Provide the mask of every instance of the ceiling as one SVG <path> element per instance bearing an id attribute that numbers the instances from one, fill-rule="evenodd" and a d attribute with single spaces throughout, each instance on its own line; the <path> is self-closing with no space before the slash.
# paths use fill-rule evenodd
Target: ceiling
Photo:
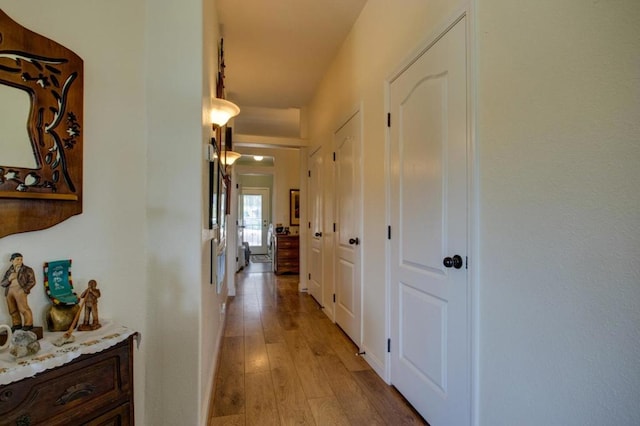
<path id="1" fill-rule="evenodd" d="M 226 98 L 240 105 L 241 111 L 234 124 L 236 133 L 267 136 L 300 137 L 300 108 L 308 105 L 320 81 L 365 4 L 365 0 L 217 0 L 222 36 L 224 40 Z"/>

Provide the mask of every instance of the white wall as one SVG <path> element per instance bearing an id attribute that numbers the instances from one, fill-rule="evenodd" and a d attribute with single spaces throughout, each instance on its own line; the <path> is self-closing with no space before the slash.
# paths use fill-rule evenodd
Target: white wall
<path id="1" fill-rule="evenodd" d="M 32 30 L 56 41 L 77 53 L 84 61 L 84 210 L 82 214 L 46 230 L 13 235 L 0 239 L 0 262 L 2 270 L 9 266 L 9 256 L 14 251 L 22 252 L 27 265 L 34 267 L 37 283 L 29 298 L 36 324 L 44 326 L 43 310 L 50 304 L 44 292 L 42 265 L 48 260 L 73 259 L 72 273 L 75 289 L 84 290 L 89 279 L 96 279 L 101 290 L 100 317 L 116 321 L 140 332 L 143 344 L 134 352 L 135 366 L 135 399 L 137 424 L 144 424 L 145 404 L 144 386 L 147 368 L 149 336 L 147 322 L 147 269 L 146 221 L 147 155 L 145 101 L 145 10 L 143 1 L 117 0 L 107 2 L 79 0 L 69 0 L 62 2 L 0 0 L 0 7 L 14 20 Z M 3 299 L 0 303 L 0 322 L 10 322 Z"/>
<path id="2" fill-rule="evenodd" d="M 84 213 L 47 230 L 4 237 L 0 241 L 0 255 L 8 267 L 11 252 L 22 251 L 27 264 L 36 270 L 38 287 L 29 298 L 37 323 L 43 324 L 42 313 L 48 303 L 43 288 L 42 265 L 45 261 L 72 258 L 74 285 L 82 290 L 89 279 L 96 279 L 103 293 L 100 302 L 101 318 L 110 318 L 139 331 L 142 337 L 140 348 L 135 351 L 135 401 L 136 423 L 157 425 L 204 424 L 222 323 L 220 313 L 225 294 L 218 295 L 209 283 L 208 232 L 206 225 L 207 176 L 203 145 L 208 142 L 211 131 L 206 119 L 217 63 L 218 26 L 214 0 L 168 1 L 67 1 L 54 4 L 43 1 L 16 2 L 0 0 L 0 8 L 20 23 L 74 50 L 84 61 Z M 1 303 L 0 316 L 8 323 L 5 303 Z"/>
<path id="3" fill-rule="evenodd" d="M 207 421 L 208 407 L 213 389 L 215 370 L 219 355 L 220 341 L 223 335 L 225 304 L 228 289 L 225 285 L 218 295 L 214 277 L 219 273 L 216 262 L 211 263 L 211 244 L 212 232 L 208 230 L 209 222 L 208 198 L 209 194 L 209 163 L 203 155 L 201 162 L 202 166 L 201 174 L 202 184 L 201 188 L 202 204 L 201 226 L 203 230 L 201 240 L 201 271 L 200 308 L 201 315 L 199 340 L 200 344 L 199 378 L 200 382 L 200 424 L 205 425 Z M 216 79 L 218 67 L 218 46 L 220 38 L 217 11 L 214 0 L 204 0 L 202 12 L 203 28 L 203 37 L 202 50 L 203 61 L 202 65 L 203 95 L 202 103 L 203 111 L 202 122 L 203 144 L 208 144 L 213 133 L 207 112 L 210 108 L 210 99 L 216 95 Z M 209 282 L 213 269 L 214 283 Z"/>
<path id="4" fill-rule="evenodd" d="M 206 424 L 207 406 L 221 323 L 220 312 L 224 295 L 216 295 L 214 287 L 209 282 L 209 271 L 207 217 L 207 163 L 204 156 L 204 146 L 211 136 L 211 127 L 206 122 L 210 94 L 214 93 L 213 76 L 217 66 L 218 27 L 215 16 L 204 17 L 204 13 L 216 13 L 213 1 L 192 0 L 186 1 L 155 0 L 147 3 L 147 101 L 149 150 L 147 154 L 149 173 L 148 203 L 149 305 L 150 350 L 154 355 L 148 358 L 150 372 L 145 387 L 149 400 L 147 425 Z"/>
<path id="5" fill-rule="evenodd" d="M 637 259 L 640 248 L 640 73 L 640 3 L 635 0 L 584 2 L 578 0 L 529 2 L 508 0 L 475 0 L 477 32 L 471 36 L 472 46 L 477 43 L 477 152 L 479 209 L 476 216 L 478 234 L 473 241 L 478 249 L 473 291 L 479 293 L 479 376 L 474 384 L 479 396 L 477 425 L 634 425 L 640 423 L 640 263 Z M 364 122 L 364 292 L 364 342 L 369 362 L 381 373 L 384 350 L 385 203 L 379 194 L 384 185 L 384 81 L 419 44 L 466 2 L 370 0 L 324 79 L 309 109 L 309 147 L 321 146 L 327 159 L 331 152 L 332 133 L 357 103 L 362 102 Z"/>
<path id="6" fill-rule="evenodd" d="M 239 183 L 241 183 L 243 187 L 253 187 L 272 188 L 273 180 L 272 176 L 262 175 L 252 175 L 240 175 L 238 179 Z"/>
<path id="7" fill-rule="evenodd" d="M 478 0 L 478 53 L 479 57 L 478 138 L 480 157 L 480 373 L 480 419 L 482 425 L 640 425 L 640 213 L 640 2 L 633 0 L 586 2 L 575 0 L 530 2 L 502 0 Z"/>

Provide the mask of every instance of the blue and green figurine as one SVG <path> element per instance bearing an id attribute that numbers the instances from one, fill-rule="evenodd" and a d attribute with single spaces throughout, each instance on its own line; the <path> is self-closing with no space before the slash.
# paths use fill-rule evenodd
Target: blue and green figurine
<path id="1" fill-rule="evenodd" d="M 73 288 L 71 271 L 72 259 L 53 261 L 44 263 L 44 285 L 46 293 L 52 304 L 46 315 L 48 331 L 67 331 L 73 322 L 80 309 L 78 305 L 79 299 Z"/>

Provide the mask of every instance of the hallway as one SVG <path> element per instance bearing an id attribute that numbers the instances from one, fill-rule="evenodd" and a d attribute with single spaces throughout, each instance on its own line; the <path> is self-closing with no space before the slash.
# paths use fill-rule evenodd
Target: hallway
<path id="1" fill-rule="evenodd" d="M 409 406 L 395 389 L 385 384 L 363 359 L 356 355 L 357 348 L 322 312 L 316 303 L 308 294 L 298 292 L 299 277 L 295 275 L 276 276 L 271 272 L 269 263 L 252 263 L 237 275 L 237 296 L 229 298 L 225 332 L 223 337 L 214 395 L 211 403 L 209 425 L 278 425 L 283 424 L 334 425 L 397 425 L 426 424 L 422 418 Z"/>

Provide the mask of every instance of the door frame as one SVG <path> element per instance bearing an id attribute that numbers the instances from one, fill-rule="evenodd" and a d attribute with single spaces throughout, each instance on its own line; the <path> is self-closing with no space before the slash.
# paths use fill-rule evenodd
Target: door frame
<path id="1" fill-rule="evenodd" d="M 320 194 L 311 194 L 312 188 L 310 182 L 311 177 L 312 157 L 319 155 L 322 161 L 320 168 L 322 173 L 325 173 L 324 159 L 323 155 L 322 146 L 314 146 L 306 150 L 304 155 L 306 163 L 304 170 L 308 172 L 305 179 L 303 179 L 305 188 L 305 199 L 306 211 L 305 222 L 300 223 L 309 223 L 308 227 L 302 225 L 301 229 L 306 229 L 308 233 L 305 239 L 307 242 L 304 254 L 301 251 L 301 258 L 306 258 L 305 290 L 309 292 L 311 273 L 313 241 L 314 235 L 311 227 L 312 211 L 313 195 L 320 196 L 322 205 L 319 214 L 323 236 L 319 243 L 320 251 L 319 267 L 321 271 L 320 286 L 320 295 L 319 300 L 316 300 L 325 314 L 333 321 L 334 319 L 333 306 L 327 307 L 328 303 L 325 299 L 325 291 L 330 288 L 326 278 L 325 268 L 327 265 L 327 251 L 325 246 L 325 242 L 328 238 L 332 238 L 328 231 L 325 231 L 325 220 L 326 216 L 325 209 L 326 201 L 325 197 L 324 186 L 320 185 Z"/>
<path id="2" fill-rule="evenodd" d="M 247 187 L 237 188 L 238 195 L 239 199 L 245 195 L 245 191 L 250 192 L 266 192 L 266 194 L 259 194 L 266 198 L 266 203 L 268 203 L 268 207 L 267 211 L 269 216 L 268 219 L 267 230 L 262 232 L 266 234 L 261 236 L 261 242 L 263 238 L 265 241 L 265 249 L 267 253 L 269 252 L 268 229 L 268 224 L 272 222 L 271 212 L 273 211 L 271 206 L 273 197 L 271 188 L 267 187 L 257 187 L 251 186 Z M 245 213 L 238 210 L 238 222 L 241 217 L 240 213 Z M 265 219 L 263 215 L 262 219 L 263 223 Z M 246 226 L 243 220 L 243 224 L 246 230 Z M 244 211 L 244 201 L 243 204 L 243 209 Z"/>
<path id="3" fill-rule="evenodd" d="M 479 268 L 479 183 L 479 173 L 476 132 L 477 120 L 477 63 L 475 9 L 473 1 L 452 15 L 435 28 L 426 39 L 419 43 L 417 48 L 410 52 L 384 81 L 384 103 L 387 114 L 391 108 L 390 102 L 391 84 L 396 79 L 456 24 L 466 16 L 467 95 L 467 207 L 467 239 L 469 259 L 467 279 L 467 284 L 470 291 L 468 311 L 469 315 L 469 349 L 468 360 L 470 368 L 470 413 L 471 425 L 479 425 Z M 385 246 L 386 267 L 385 272 L 385 334 L 387 343 L 391 337 L 391 240 L 387 238 Z M 385 160 L 384 164 L 385 182 L 385 212 L 387 224 L 391 224 L 391 167 L 390 163 L 391 141 L 390 127 L 385 127 Z M 387 384 L 391 384 L 391 356 L 388 350 L 385 356 L 384 379 Z"/>
<path id="4" fill-rule="evenodd" d="M 336 198 L 338 182 L 335 156 L 337 149 L 336 133 L 341 129 L 354 117 L 359 114 L 360 118 L 358 124 L 360 133 L 360 137 L 358 151 L 359 158 L 357 159 L 359 168 L 358 185 L 357 191 L 359 191 L 358 202 L 359 216 L 356 220 L 358 224 L 357 229 L 357 233 L 363 241 L 367 242 L 364 235 L 364 131 L 364 103 L 360 101 L 344 115 L 338 120 L 339 124 L 335 126 L 332 135 L 332 152 L 334 157 L 331 163 L 332 185 L 332 210 L 331 215 L 335 224 L 338 219 L 338 203 Z M 363 284 L 363 245 L 357 245 L 359 263 L 358 268 L 360 295 L 360 328 L 358 341 L 354 342 L 363 353 L 363 355 L 366 359 L 366 344 L 364 340 L 364 303 L 365 287 Z M 333 265 L 332 270 L 332 287 L 334 296 L 336 292 L 338 253 L 338 248 L 339 242 L 336 229 L 332 234 L 331 260 Z M 336 324 L 336 307 L 334 301 L 332 320 Z M 369 359 L 370 364 L 373 361 Z"/>

